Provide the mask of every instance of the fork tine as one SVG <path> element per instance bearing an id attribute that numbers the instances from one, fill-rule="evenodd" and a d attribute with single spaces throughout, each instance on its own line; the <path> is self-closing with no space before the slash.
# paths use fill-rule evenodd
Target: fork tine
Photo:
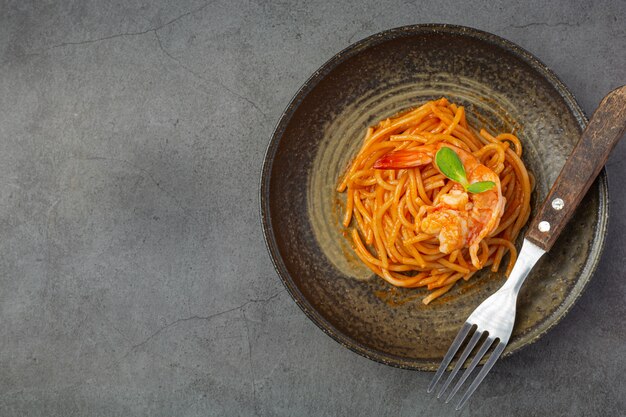
<path id="1" fill-rule="evenodd" d="M 487 337 L 480 348 L 478 352 L 477 352 L 468 368 L 466 369 L 461 377 L 448 397 L 445 402 L 448 403 L 456 393 L 461 387 L 465 381 L 473 371 L 482 358 L 493 343 L 495 339 L 493 338 Z"/>
<path id="2" fill-rule="evenodd" d="M 500 342 L 496 347 L 476 378 L 472 383 L 462 398 L 456 406 L 456 410 L 460 410 L 471 396 L 493 366 L 506 347 L 506 343 Z"/>
<path id="3" fill-rule="evenodd" d="M 430 384 L 427 390 L 428 393 L 431 393 L 434 389 L 439 380 L 451 361 L 462 343 L 465 339 L 469 332 L 472 327 L 472 325 L 467 322 L 465 322 L 446 354 Z"/>
<path id="4" fill-rule="evenodd" d="M 456 363 L 455 367 L 449 375 L 444 385 L 438 393 L 437 398 L 441 397 L 447 389 L 450 384 L 456 376 L 458 372 L 476 345 L 483 332 L 475 331 L 463 352 L 461 356 Z"/>

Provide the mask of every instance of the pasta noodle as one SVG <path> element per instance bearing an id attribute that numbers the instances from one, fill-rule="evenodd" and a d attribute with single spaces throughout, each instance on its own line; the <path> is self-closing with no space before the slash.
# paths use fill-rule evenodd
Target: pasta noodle
<path id="1" fill-rule="evenodd" d="M 505 270 L 507 277 L 515 262 L 517 252 L 514 243 L 530 215 L 530 196 L 534 180 L 522 162 L 522 144 L 514 134 L 505 133 L 494 136 L 483 129 L 477 132 L 468 124 L 464 108 L 441 98 L 383 121 L 367 129 L 362 146 L 338 186 L 337 191 L 347 195 L 343 226 L 351 229 L 350 234 L 356 254 L 374 273 L 392 285 L 400 287 L 425 287 L 431 291 L 422 301 L 426 304 L 449 291 L 459 279 L 468 280 L 477 270 L 489 266 L 493 272 L 500 270 L 505 254 L 510 254 Z M 448 147 L 488 173 L 495 176 L 496 187 L 482 194 L 464 193 L 460 186 L 441 172 L 430 154 L 424 150 Z M 459 231 L 452 246 L 448 245 L 441 224 L 432 227 L 434 217 L 437 212 L 437 222 L 452 220 Z M 405 167 L 403 156 L 419 155 L 425 161 Z M 449 206 L 450 197 L 465 199 L 465 206 Z M 395 159 L 397 165 L 391 168 L 380 161 L 391 160 Z M 483 220 L 486 215 L 494 217 L 488 225 Z M 481 234 L 478 238 L 475 231 L 481 227 Z"/>

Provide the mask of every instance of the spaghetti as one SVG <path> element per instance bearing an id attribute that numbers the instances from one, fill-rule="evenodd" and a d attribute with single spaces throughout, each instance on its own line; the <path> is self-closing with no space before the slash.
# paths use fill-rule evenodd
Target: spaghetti
<path id="1" fill-rule="evenodd" d="M 362 147 L 351 163 L 336 191 L 347 193 L 343 226 L 352 227 L 351 234 L 356 255 L 376 274 L 394 286 L 403 287 L 425 287 L 431 291 L 422 301 L 427 304 L 448 291 L 461 279 L 468 280 L 478 270 L 491 265 L 491 271 L 498 271 L 506 254 L 510 254 L 506 269 L 507 277 L 516 261 L 517 253 L 514 243 L 530 214 L 530 197 L 534 181 L 522 162 L 522 147 L 518 138 L 509 132 L 493 136 L 483 129 L 477 133 L 467 122 L 464 108 L 441 98 L 383 121 L 367 130 Z M 446 177 L 435 163 L 433 152 L 446 146 L 457 153 L 471 176 L 473 171 L 492 175 L 495 185 L 490 191 L 474 194 L 466 192 L 459 184 Z"/>

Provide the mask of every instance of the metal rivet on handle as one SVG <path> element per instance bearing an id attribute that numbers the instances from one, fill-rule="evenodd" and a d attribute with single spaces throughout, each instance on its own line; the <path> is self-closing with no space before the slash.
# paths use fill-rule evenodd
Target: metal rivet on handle
<path id="1" fill-rule="evenodd" d="M 550 229 L 550 223 L 546 221 L 541 221 L 538 226 L 539 231 L 544 232 L 548 232 Z"/>
<path id="2" fill-rule="evenodd" d="M 560 198 L 556 198 L 552 201 L 552 205 L 553 209 L 558 210 L 556 211 L 563 209 L 564 207 L 564 201 Z"/>

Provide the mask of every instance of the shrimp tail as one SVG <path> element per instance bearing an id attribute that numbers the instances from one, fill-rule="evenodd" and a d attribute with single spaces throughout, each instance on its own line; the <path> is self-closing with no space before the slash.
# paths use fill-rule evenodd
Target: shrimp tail
<path id="1" fill-rule="evenodd" d="M 401 150 L 387 153 L 378 159 L 373 166 L 376 169 L 400 169 L 416 167 L 432 162 L 432 156 L 424 152 L 408 150 Z"/>

